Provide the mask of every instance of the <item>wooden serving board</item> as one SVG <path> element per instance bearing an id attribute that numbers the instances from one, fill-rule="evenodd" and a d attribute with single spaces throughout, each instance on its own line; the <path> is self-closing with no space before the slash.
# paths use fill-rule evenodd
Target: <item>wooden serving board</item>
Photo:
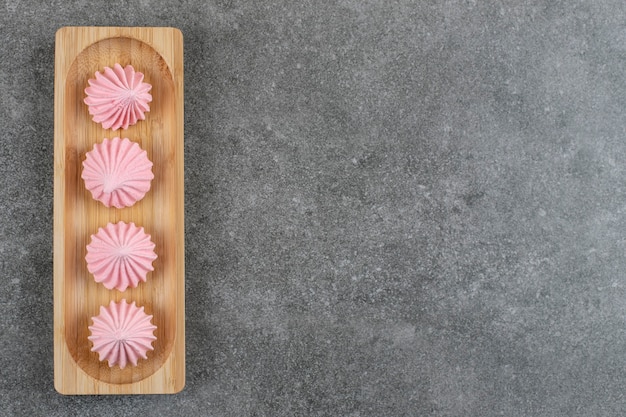
<path id="1" fill-rule="evenodd" d="M 83 27 L 63 27 L 56 33 L 55 68 L 54 189 L 54 361 L 55 387 L 61 394 L 142 394 L 177 393 L 185 384 L 184 231 L 184 193 L 183 40 L 181 32 L 175 28 Z M 94 144 L 117 136 L 138 142 L 153 163 L 154 178 L 150 190 L 144 198 L 131 207 L 122 209 L 108 208 L 92 198 L 81 177 L 82 163 Z M 108 223 L 122 220 L 143 226 L 156 245 L 157 260 L 153 263 L 154 271 L 148 274 L 146 282 L 126 291 L 108 290 L 88 272 L 85 259 L 87 245 L 91 236 Z M 122 299 L 135 302 L 153 316 L 152 323 L 156 325 L 154 349 L 135 366 L 109 368 L 108 362 L 100 362 L 88 339 L 91 317 L 98 315 L 100 306 Z M 144 81 L 151 84 L 153 99 L 145 119 L 125 130 L 106 130 L 92 120 L 83 101 L 88 79 L 106 66 L 113 67 L 114 63 L 130 64 L 145 76 Z"/>

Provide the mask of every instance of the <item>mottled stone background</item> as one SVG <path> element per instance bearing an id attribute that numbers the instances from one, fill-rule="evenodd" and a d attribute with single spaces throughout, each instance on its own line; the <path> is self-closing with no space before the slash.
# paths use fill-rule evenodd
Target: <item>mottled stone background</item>
<path id="1" fill-rule="evenodd" d="M 570 1 L 384 1 L 149 1 L 5 1 L 0 6 L 0 331 L 0 414 L 8 416 L 501 416 L 626 416 L 626 237 L 626 3 L 622 0 Z M 185 106 L 187 386 L 176 396 L 110 397 L 64 397 L 53 388 L 52 318 L 53 83 L 55 30 L 66 25 L 176 26 L 185 36 Z"/>

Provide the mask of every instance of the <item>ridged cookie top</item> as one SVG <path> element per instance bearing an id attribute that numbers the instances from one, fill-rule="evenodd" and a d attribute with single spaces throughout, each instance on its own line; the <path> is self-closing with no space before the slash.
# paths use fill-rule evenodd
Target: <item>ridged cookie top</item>
<path id="1" fill-rule="evenodd" d="M 136 72 L 131 64 L 124 67 L 116 63 L 113 68 L 105 67 L 103 73 L 95 72 L 95 78 L 88 80 L 89 86 L 85 90 L 87 97 L 83 100 L 88 106 L 94 122 L 101 123 L 103 128 L 116 130 L 121 128 L 125 129 L 141 120 L 145 120 L 145 113 L 150 110 L 149 104 L 152 100 L 152 96 L 149 92 L 152 86 L 147 83 L 143 82 L 144 75 L 140 72 Z"/>
<path id="2" fill-rule="evenodd" d="M 152 169 L 153 163 L 147 158 L 147 152 L 136 143 L 126 138 L 122 139 L 116 137 L 110 140 L 105 138 L 102 143 L 94 145 L 93 149 L 86 153 L 86 158 L 83 164 L 83 171 L 81 175 L 85 182 L 85 186 L 91 193 L 94 199 L 98 200 L 108 207 L 114 206 L 120 208 L 131 206 L 143 198 L 150 188 L 153 177 Z"/>
<path id="3" fill-rule="evenodd" d="M 93 344 L 92 351 L 98 353 L 100 361 L 107 361 L 110 367 L 117 365 L 122 369 L 129 363 L 136 367 L 139 358 L 147 359 L 147 350 L 154 350 L 152 343 L 156 338 L 153 333 L 157 327 L 151 323 L 152 315 L 147 315 L 144 311 L 144 307 L 137 307 L 133 301 L 130 305 L 124 299 L 117 303 L 111 301 L 108 307 L 101 306 L 99 315 L 92 318 L 93 324 L 89 328 L 91 334 L 88 338 Z"/>
<path id="4" fill-rule="evenodd" d="M 91 241 L 87 246 L 87 253 L 85 258 L 89 272 L 94 276 L 95 281 L 101 283 L 108 289 L 116 289 L 124 292 L 128 287 L 135 288 L 141 282 L 145 282 L 148 272 L 154 270 L 152 263 L 157 257 L 154 250 L 156 245 L 151 241 L 151 236 L 145 233 L 143 227 L 138 227 L 133 223 L 126 223 L 121 221 L 115 224 L 109 223 L 105 228 L 99 228 L 98 232 L 91 236 Z"/>

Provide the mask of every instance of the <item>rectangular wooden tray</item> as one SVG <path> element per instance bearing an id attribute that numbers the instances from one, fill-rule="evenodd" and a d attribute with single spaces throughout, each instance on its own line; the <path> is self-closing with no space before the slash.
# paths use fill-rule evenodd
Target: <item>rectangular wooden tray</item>
<path id="1" fill-rule="evenodd" d="M 181 32 L 175 28 L 85 27 L 64 27 L 57 31 L 55 57 L 54 197 L 54 376 L 56 390 L 63 394 L 148 394 L 177 393 L 185 384 L 184 231 L 184 193 L 183 40 Z M 117 136 L 138 142 L 153 163 L 154 178 L 150 190 L 144 198 L 131 207 L 122 209 L 108 208 L 93 198 L 81 179 L 82 163 L 94 144 Z M 108 290 L 90 275 L 85 262 L 86 246 L 98 228 L 121 220 L 143 226 L 156 245 L 157 260 L 153 262 L 154 271 L 148 274 L 146 282 L 126 291 Z M 107 362 L 100 362 L 97 354 L 91 351 L 88 326 L 92 324 L 91 317 L 98 315 L 100 307 L 122 299 L 135 302 L 153 316 L 152 323 L 156 325 L 154 349 L 135 366 L 109 368 Z M 114 63 L 130 64 L 145 76 L 144 81 L 152 85 L 152 101 L 146 119 L 125 130 L 106 130 L 92 120 L 83 101 L 88 79 L 106 66 L 113 67 Z"/>

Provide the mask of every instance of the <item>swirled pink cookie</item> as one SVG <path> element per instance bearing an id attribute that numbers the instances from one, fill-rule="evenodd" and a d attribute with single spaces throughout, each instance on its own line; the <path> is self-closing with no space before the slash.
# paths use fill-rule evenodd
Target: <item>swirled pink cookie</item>
<path id="1" fill-rule="evenodd" d="M 133 205 L 144 197 L 151 187 L 151 181 L 154 177 L 152 170 L 153 163 L 147 158 L 147 152 L 136 143 L 126 138 L 122 139 L 116 137 L 110 140 L 105 138 L 102 143 L 94 145 L 93 149 L 86 153 L 86 158 L 83 162 L 83 170 L 81 176 L 85 182 L 85 186 L 91 193 L 93 198 L 100 201 L 107 207 L 114 206 L 118 208 L 128 207 Z"/>
<path id="2" fill-rule="evenodd" d="M 130 64 L 124 67 L 116 63 L 113 68 L 105 67 L 103 73 L 95 72 L 95 79 L 88 79 L 89 86 L 85 90 L 87 96 L 84 100 L 95 123 L 101 123 L 103 128 L 116 130 L 121 128 L 126 129 L 130 126 L 136 124 L 138 120 L 145 120 L 145 113 L 150 110 L 149 104 L 152 100 L 152 96 L 149 92 L 152 86 L 147 83 L 143 82 L 144 75 L 140 72 L 136 72 Z"/>
<path id="3" fill-rule="evenodd" d="M 154 350 L 152 343 L 156 338 L 153 333 L 157 327 L 151 323 L 152 315 L 147 315 L 144 311 L 144 307 L 137 307 L 133 301 L 130 305 L 124 299 L 117 303 L 111 301 L 108 307 L 101 306 L 99 315 L 92 318 L 93 324 L 89 328 L 91 334 L 88 338 L 93 344 L 91 351 L 98 353 L 100 361 L 107 361 L 110 367 L 117 365 L 123 370 L 129 362 L 136 367 L 139 358 L 147 359 L 147 350 Z"/>
<path id="4" fill-rule="evenodd" d="M 87 253 L 85 258 L 89 272 L 93 274 L 95 281 L 101 283 L 109 290 L 114 288 L 120 291 L 125 291 L 128 287 L 135 288 L 141 282 L 145 282 L 147 273 L 154 270 L 152 263 L 157 257 L 154 251 L 155 245 L 151 240 L 150 235 L 145 233 L 143 227 L 138 227 L 133 223 L 126 223 L 121 221 L 115 224 L 109 223 L 105 228 L 99 228 L 98 232 L 91 236 L 91 241 L 87 246 Z"/>

